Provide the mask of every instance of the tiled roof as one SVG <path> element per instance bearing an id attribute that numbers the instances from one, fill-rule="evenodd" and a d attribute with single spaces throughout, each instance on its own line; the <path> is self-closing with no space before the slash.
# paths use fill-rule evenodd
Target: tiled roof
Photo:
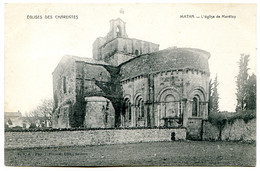
<path id="1" fill-rule="evenodd" d="M 198 49 L 186 48 L 170 48 L 163 50 L 159 51 L 146 55 L 142 55 L 138 57 L 132 59 L 126 62 L 121 65 L 121 69 L 122 79 L 135 76 L 137 75 L 155 72 L 168 70 L 179 69 L 188 69 L 186 68 L 200 70 L 205 72 L 209 72 L 208 61 L 209 56 L 210 58 L 210 53 L 207 52 L 203 50 Z"/>
<path id="2" fill-rule="evenodd" d="M 22 117 L 21 112 L 4 112 L 5 117 L 21 117 L 21 115 Z"/>

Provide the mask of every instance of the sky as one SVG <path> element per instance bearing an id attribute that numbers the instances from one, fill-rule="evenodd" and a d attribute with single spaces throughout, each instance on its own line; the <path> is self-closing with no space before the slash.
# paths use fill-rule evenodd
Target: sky
<path id="1" fill-rule="evenodd" d="M 4 37 L 5 41 L 4 48 L 4 107 L 6 112 L 11 111 L 20 111 L 24 114 L 28 112 L 38 105 L 43 98 L 52 98 L 52 73 L 62 57 L 65 55 L 72 55 L 92 58 L 92 45 L 96 38 L 105 36 L 109 30 L 109 20 L 114 19 L 119 17 L 126 22 L 126 31 L 129 37 L 148 41 L 160 44 L 160 50 L 174 46 L 181 47 L 198 48 L 210 52 L 211 56 L 209 60 L 209 65 L 211 74 L 210 77 L 213 78 L 217 75 L 220 83 L 218 89 L 220 96 L 219 106 L 221 110 L 234 111 L 236 104 L 236 76 L 238 73 L 238 63 L 241 53 L 250 54 L 249 69 L 249 74 L 256 73 L 256 5 L 242 4 L 140 4 L 41 4 L 5 4 L 5 10 Z M 79 19 L 55 19 L 55 15 L 77 15 Z M 27 19 L 27 15 L 41 15 L 43 19 Z M 203 17 L 204 18 L 181 18 L 180 15 L 191 15 Z M 219 16 L 220 18 L 205 19 L 205 16 Z M 222 15 L 231 15 L 237 18 L 222 18 Z M 54 19 L 44 19 L 45 15 L 52 15 Z M 119 13 L 120 9 L 124 9 L 124 14 Z"/>

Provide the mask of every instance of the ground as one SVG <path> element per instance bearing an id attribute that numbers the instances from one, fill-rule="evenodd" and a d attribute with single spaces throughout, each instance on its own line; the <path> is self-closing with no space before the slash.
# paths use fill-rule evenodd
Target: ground
<path id="1" fill-rule="evenodd" d="M 191 141 L 174 141 L 172 142 L 156 142 L 132 144 L 103 145 L 99 146 L 84 146 L 62 147 L 37 148 L 21 149 L 5 149 L 5 165 L 10 166 L 256 166 L 256 143 L 226 142 Z"/>

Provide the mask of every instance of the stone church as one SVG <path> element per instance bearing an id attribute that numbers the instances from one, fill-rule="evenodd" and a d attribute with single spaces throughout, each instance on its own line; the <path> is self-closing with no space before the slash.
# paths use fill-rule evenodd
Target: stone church
<path id="1" fill-rule="evenodd" d="M 64 128 L 76 127 L 95 128 L 111 128 L 118 127 L 122 128 L 133 127 L 186 127 L 189 134 L 197 136 L 201 133 L 202 122 L 208 118 L 209 80 L 209 71 L 208 60 L 211 54 L 203 50 L 191 48 L 178 48 L 174 47 L 162 50 L 159 50 L 159 45 L 154 43 L 133 38 L 129 38 L 126 32 L 126 23 L 119 18 L 110 20 L 110 29 L 108 33 L 105 37 L 98 37 L 93 44 L 93 58 L 80 57 L 74 56 L 64 56 L 55 69 L 53 73 L 53 88 L 54 102 L 53 127 Z"/>

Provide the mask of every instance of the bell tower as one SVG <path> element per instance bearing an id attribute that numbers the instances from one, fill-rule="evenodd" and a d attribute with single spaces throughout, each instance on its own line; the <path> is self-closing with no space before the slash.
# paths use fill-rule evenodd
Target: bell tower
<path id="1" fill-rule="evenodd" d="M 126 24 L 122 19 L 118 18 L 110 20 L 110 28 L 108 33 L 107 33 L 106 37 L 98 37 L 93 44 L 93 58 L 97 60 L 103 61 L 113 66 L 118 66 L 123 63 L 129 60 L 138 56 L 156 51 L 158 51 L 160 45 L 149 42 L 141 40 L 130 38 L 128 38 L 128 36 L 126 32 L 126 27 L 125 29 Z"/>
<path id="2" fill-rule="evenodd" d="M 126 23 L 122 20 L 119 18 L 115 19 L 110 20 L 110 30 L 108 34 L 107 35 L 107 41 L 110 41 L 111 40 L 119 37 L 124 38 L 128 38 L 127 34 L 126 33 L 125 25 Z"/>

